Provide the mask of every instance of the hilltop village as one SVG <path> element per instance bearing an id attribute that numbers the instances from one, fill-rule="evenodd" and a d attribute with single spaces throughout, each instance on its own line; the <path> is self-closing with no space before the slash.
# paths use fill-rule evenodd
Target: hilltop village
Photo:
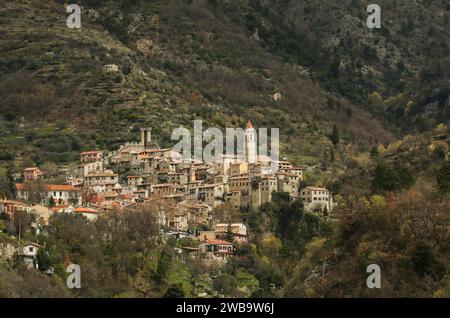
<path id="1" fill-rule="evenodd" d="M 235 156 L 228 156 L 219 162 L 207 163 L 192 160 L 174 160 L 181 155 L 171 148 L 163 149 L 153 143 L 151 128 L 141 128 L 141 142 L 123 144 L 117 151 L 106 153 L 98 150 L 82 152 L 77 165 L 68 171 L 65 184 L 48 184 L 44 178 L 44 172 L 38 167 L 27 167 L 23 173 L 23 182 L 16 183 L 16 196 L 14 200 L 6 198 L 0 201 L 0 210 L 12 220 L 18 211 L 36 214 L 41 223 L 45 225 L 53 214 L 64 213 L 75 213 L 94 221 L 101 215 L 115 210 L 144 208 L 150 206 L 156 214 L 158 224 L 164 234 L 178 237 L 190 237 L 198 240 L 199 246 L 194 248 L 187 248 L 183 251 L 205 259 L 225 261 L 234 254 L 233 243 L 247 242 L 247 226 L 243 223 L 233 223 L 228 219 L 220 219 L 215 212 L 226 209 L 237 212 L 241 210 L 256 209 L 266 203 L 271 202 L 273 192 L 286 192 L 292 200 L 302 199 L 306 211 L 321 214 L 331 212 L 334 206 L 333 199 L 328 190 L 313 186 L 300 187 L 303 176 L 303 169 L 284 160 L 274 162 L 268 157 L 256 156 L 256 160 L 250 160 L 248 151 L 244 151 L 244 160 L 237 160 Z M 249 120 L 245 132 L 246 136 L 255 129 Z M 251 148 L 251 138 L 244 138 L 244 149 Z M 129 173 L 122 174 L 113 171 L 125 171 Z M 272 166 L 277 168 L 274 172 Z"/>

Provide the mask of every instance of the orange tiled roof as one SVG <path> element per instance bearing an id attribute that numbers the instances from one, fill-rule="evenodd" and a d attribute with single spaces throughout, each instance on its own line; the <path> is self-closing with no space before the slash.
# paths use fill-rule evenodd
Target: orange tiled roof
<path id="1" fill-rule="evenodd" d="M 14 205 L 18 205 L 22 206 L 31 207 L 31 206 L 27 204 L 20 201 L 12 200 L 0 200 L 0 203 Z"/>
<path id="2" fill-rule="evenodd" d="M 37 167 L 28 167 L 30 168 L 26 168 L 25 171 L 32 171 L 39 170 L 39 168 Z"/>
<path id="3" fill-rule="evenodd" d="M 74 211 L 76 213 L 96 213 L 94 214 L 98 213 L 98 211 L 93 209 L 80 207 L 81 208 L 75 208 Z"/>
<path id="4" fill-rule="evenodd" d="M 228 242 L 229 241 L 219 240 L 214 240 L 216 239 L 210 240 L 209 239 L 203 242 L 215 245 L 232 245 L 232 243 Z"/>
<path id="5" fill-rule="evenodd" d="M 39 188 L 42 189 L 44 191 L 69 191 L 71 192 L 80 191 L 80 189 L 69 185 L 65 185 L 47 184 L 41 184 L 39 185 L 38 186 L 38 190 Z M 19 190 L 27 190 L 27 186 L 26 184 L 18 183 L 20 184 L 16 184 L 16 189 Z"/>
<path id="6" fill-rule="evenodd" d="M 56 213 L 57 212 L 61 210 L 62 209 L 67 208 L 70 206 L 68 205 L 57 205 L 59 206 L 52 207 L 51 210 Z"/>

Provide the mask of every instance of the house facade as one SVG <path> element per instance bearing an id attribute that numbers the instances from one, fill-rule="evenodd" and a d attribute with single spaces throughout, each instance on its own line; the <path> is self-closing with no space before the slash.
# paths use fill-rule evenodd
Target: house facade
<path id="1" fill-rule="evenodd" d="M 38 180 L 43 178 L 43 173 L 39 168 L 35 167 L 29 167 L 31 168 L 26 168 L 24 171 L 24 179 L 26 180 L 33 181 Z"/>
<path id="2" fill-rule="evenodd" d="M 305 210 L 309 212 L 332 212 L 334 206 L 333 197 L 327 189 L 313 186 L 309 186 L 301 190 L 300 197 L 303 201 Z"/>
<path id="3" fill-rule="evenodd" d="M 14 219 L 14 215 L 18 212 L 24 212 L 28 213 L 31 211 L 32 207 L 29 205 L 25 203 L 18 201 L 14 200 L 10 200 L 4 199 L 5 200 L 0 200 L 0 213 L 5 213 L 11 221 L 12 220 Z"/>
<path id="4" fill-rule="evenodd" d="M 233 256 L 234 252 L 234 248 L 232 243 L 226 241 L 220 240 L 207 240 L 201 242 L 199 246 L 199 254 L 201 258 L 211 260 L 222 261 L 226 262 L 229 258 Z"/>
<path id="5" fill-rule="evenodd" d="M 36 203 L 46 205 L 53 199 L 55 204 L 82 204 L 82 192 L 80 188 L 75 187 L 68 185 L 42 184 L 16 184 L 17 196 L 19 199 L 33 201 Z"/>

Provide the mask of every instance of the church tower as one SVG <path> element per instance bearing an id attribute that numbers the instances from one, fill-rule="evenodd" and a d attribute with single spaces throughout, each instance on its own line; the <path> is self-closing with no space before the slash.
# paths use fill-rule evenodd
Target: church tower
<path id="1" fill-rule="evenodd" d="M 257 134 L 255 129 L 253 126 L 252 122 L 249 120 L 246 127 L 244 135 L 244 161 L 250 163 L 256 163 L 257 159 Z"/>

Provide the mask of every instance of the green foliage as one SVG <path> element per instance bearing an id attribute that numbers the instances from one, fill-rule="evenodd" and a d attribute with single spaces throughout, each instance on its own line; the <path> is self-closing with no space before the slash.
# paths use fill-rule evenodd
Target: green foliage
<path id="1" fill-rule="evenodd" d="M 168 244 L 161 252 L 160 256 L 159 257 L 156 271 L 156 275 L 155 277 L 157 282 L 160 284 L 166 279 L 168 274 L 170 270 L 170 266 L 172 261 L 173 255 L 173 250 Z"/>
<path id="2" fill-rule="evenodd" d="M 48 201 L 48 207 L 53 207 L 57 204 L 56 203 L 54 199 L 53 196 L 51 196 Z"/>
<path id="3" fill-rule="evenodd" d="M 434 254 L 431 249 L 426 243 L 420 242 L 415 248 L 412 253 L 411 258 L 412 265 L 415 272 L 422 278 L 426 276 L 430 276 L 436 281 L 441 280 L 445 274 L 446 270 L 445 265 L 440 262 Z"/>
<path id="4" fill-rule="evenodd" d="M 436 177 L 437 182 L 439 191 L 442 193 L 449 193 L 450 191 L 450 161 L 445 161 L 441 168 L 439 170 Z"/>
<path id="5" fill-rule="evenodd" d="M 303 203 L 300 201 L 290 202 L 289 194 L 281 192 L 279 193 L 273 193 L 272 202 L 262 207 L 262 212 L 266 214 L 270 217 L 273 231 L 283 242 L 286 250 L 296 245 L 295 252 L 300 251 L 302 246 L 316 235 L 327 232 L 326 226 L 321 224 L 319 217 L 303 211 Z"/>
<path id="6" fill-rule="evenodd" d="M 183 288 L 184 287 L 180 284 L 175 284 L 177 285 L 170 285 L 163 297 L 166 298 L 185 298 L 185 294 Z"/>
<path id="7" fill-rule="evenodd" d="M 397 165 L 393 167 L 388 166 L 383 163 L 379 163 L 375 168 L 372 181 L 372 188 L 375 193 L 382 193 L 387 192 L 398 191 L 404 189 L 410 188 L 415 182 L 414 178 L 410 170 L 406 167 Z"/>
<path id="8" fill-rule="evenodd" d="M 330 139 L 335 146 L 339 143 L 340 139 L 339 133 L 338 129 L 336 125 L 334 125 L 333 128 L 332 135 L 331 133 Z"/>

